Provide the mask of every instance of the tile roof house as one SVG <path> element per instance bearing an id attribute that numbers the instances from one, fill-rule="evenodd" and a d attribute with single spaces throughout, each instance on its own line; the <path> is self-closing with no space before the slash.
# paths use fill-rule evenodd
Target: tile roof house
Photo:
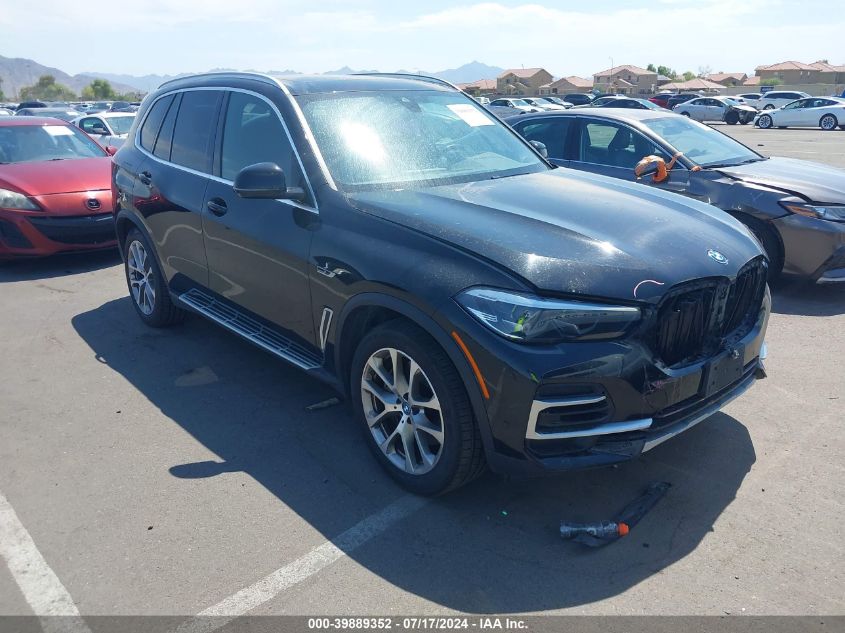
<path id="1" fill-rule="evenodd" d="M 755 69 L 755 73 L 762 81 L 776 79 L 787 85 L 808 84 L 836 84 L 845 82 L 845 66 L 835 66 L 823 61 L 818 61 L 811 64 L 795 61 L 787 61 L 767 66 L 759 66 Z"/>
<path id="2" fill-rule="evenodd" d="M 518 95 L 531 96 L 540 94 L 540 87 L 552 82 L 553 76 L 549 72 L 542 68 L 522 68 L 505 70 L 497 78 L 497 93 L 505 95 Z"/>
<path id="3" fill-rule="evenodd" d="M 494 79 L 481 79 L 476 81 L 468 83 L 457 84 L 457 87 L 464 92 L 473 96 L 478 96 L 495 94 L 497 89 L 497 81 Z"/>
<path id="4" fill-rule="evenodd" d="M 632 65 L 621 65 L 594 74 L 594 88 L 603 92 L 633 95 L 642 95 L 654 93 L 659 85 L 657 73 Z"/>
<path id="5" fill-rule="evenodd" d="M 739 72 L 735 73 L 712 73 L 705 76 L 705 79 L 723 85 L 724 87 L 742 85 L 748 77 L 746 73 Z"/>
<path id="6" fill-rule="evenodd" d="M 593 86 L 592 80 L 576 76 L 565 77 L 544 85 L 540 87 L 540 95 L 562 95 L 574 93 L 580 93 L 589 92 Z"/>

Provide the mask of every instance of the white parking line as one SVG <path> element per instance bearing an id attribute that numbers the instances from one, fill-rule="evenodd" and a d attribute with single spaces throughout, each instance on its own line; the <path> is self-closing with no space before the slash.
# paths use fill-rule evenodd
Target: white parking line
<path id="1" fill-rule="evenodd" d="M 363 520 L 329 541 L 313 549 L 306 555 L 280 568 L 263 578 L 199 613 L 197 617 L 186 622 L 176 629 L 174 633 L 208 633 L 224 626 L 234 619 L 271 600 L 285 590 L 303 581 L 330 565 L 388 529 L 399 521 L 412 514 L 428 503 L 428 499 L 406 495 L 379 512 Z"/>
<path id="2" fill-rule="evenodd" d="M 52 630 L 73 631 L 77 633 L 90 633 L 70 595 L 66 589 L 40 553 L 31 537 L 4 495 L 0 491 L 0 555 L 4 560 L 28 604 L 36 616 L 73 616 L 69 618 L 55 619 L 45 618 L 42 622 L 42 627 L 47 631 Z"/>

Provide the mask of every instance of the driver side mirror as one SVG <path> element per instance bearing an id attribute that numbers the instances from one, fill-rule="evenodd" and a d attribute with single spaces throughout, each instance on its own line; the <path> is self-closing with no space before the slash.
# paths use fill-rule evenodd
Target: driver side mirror
<path id="1" fill-rule="evenodd" d="M 304 189 L 297 187 L 287 187 L 284 171 L 277 164 L 270 162 L 263 162 L 244 167 L 237 175 L 232 187 L 239 197 L 249 199 L 287 199 L 301 202 L 305 197 Z"/>
<path id="2" fill-rule="evenodd" d="M 92 128 L 91 133 L 95 135 L 108 135 L 108 131 L 104 127 L 96 126 Z"/>
<path id="3" fill-rule="evenodd" d="M 529 142 L 538 152 L 544 158 L 548 158 L 548 152 L 547 148 L 545 144 L 539 141 L 535 140 L 530 140 Z"/>
<path id="4" fill-rule="evenodd" d="M 643 158 L 635 167 L 634 171 L 638 180 L 649 175 L 653 175 L 653 182 L 658 183 L 664 181 L 668 178 L 668 170 L 664 159 L 655 155 L 650 155 Z"/>

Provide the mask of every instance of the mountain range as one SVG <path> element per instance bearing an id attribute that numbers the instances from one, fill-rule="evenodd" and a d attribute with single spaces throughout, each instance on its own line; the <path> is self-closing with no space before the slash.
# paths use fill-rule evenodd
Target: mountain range
<path id="1" fill-rule="evenodd" d="M 9 58 L 0 56 L 0 87 L 8 99 L 13 99 L 17 95 L 21 88 L 35 84 L 41 75 L 53 75 L 58 83 L 68 86 L 78 94 L 95 79 L 97 75 L 85 73 L 74 75 L 70 75 L 56 68 L 45 66 L 31 59 L 19 58 Z M 135 92 L 139 89 L 131 84 L 115 81 L 111 86 L 119 93 Z"/>
<path id="2" fill-rule="evenodd" d="M 21 58 L 7 58 L 0 55 L 0 85 L 8 98 L 13 98 L 21 88 L 34 84 L 41 75 L 52 74 L 58 83 L 66 85 L 78 93 L 96 78 L 108 80 L 116 91 L 120 93 L 140 91 L 145 93 L 153 90 L 164 82 L 190 73 L 182 73 L 173 75 L 148 74 L 139 76 L 130 74 L 108 73 L 93 71 L 70 75 L 58 69 L 42 65 L 33 60 Z M 434 72 L 419 70 L 412 71 L 400 70 L 394 72 L 430 75 L 455 83 L 466 83 L 478 80 L 495 78 L 503 72 L 502 68 L 487 65 L 476 60 L 458 67 Z M 375 70 L 355 70 L 346 65 L 342 67 L 322 74 L 351 74 L 357 72 L 379 72 Z M 265 71 L 272 75 L 291 75 L 301 74 L 293 69 Z M 234 70 L 217 68 L 212 71 Z"/>

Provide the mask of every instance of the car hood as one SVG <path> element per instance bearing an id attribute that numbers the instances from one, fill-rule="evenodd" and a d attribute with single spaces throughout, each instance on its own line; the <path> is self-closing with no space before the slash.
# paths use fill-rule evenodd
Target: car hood
<path id="1" fill-rule="evenodd" d="M 549 172 L 415 190 L 383 191 L 349 194 L 350 202 L 363 211 L 410 228 L 494 262 L 518 275 L 529 284 L 544 291 L 623 299 L 657 300 L 672 285 L 702 277 L 733 276 L 742 265 L 762 253 L 757 243 L 740 223 L 714 207 L 644 185 L 562 168 Z M 728 262 L 718 263 L 719 256 L 707 255 L 711 249 L 724 255 Z"/>
<path id="2" fill-rule="evenodd" d="M 3 183 L 30 196 L 36 196 L 110 189 L 111 185 L 111 161 L 109 157 L 104 157 L 31 162 L 0 165 L 0 187 Z"/>
<path id="3" fill-rule="evenodd" d="M 845 204 L 845 170 L 810 161 L 779 157 L 774 157 L 767 160 L 731 167 L 718 168 L 718 171 L 734 179 L 778 189 L 790 194 L 803 197 L 812 202 L 824 203 Z"/>

